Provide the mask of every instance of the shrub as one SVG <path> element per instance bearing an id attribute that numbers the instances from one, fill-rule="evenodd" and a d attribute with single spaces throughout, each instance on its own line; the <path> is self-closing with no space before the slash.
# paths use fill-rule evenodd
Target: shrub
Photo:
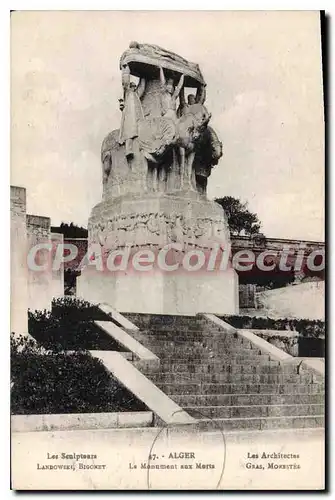
<path id="1" fill-rule="evenodd" d="M 97 306 L 92 305 L 88 302 L 67 297 L 63 299 L 53 300 L 51 312 L 46 310 L 42 311 L 28 311 L 28 326 L 29 332 L 41 345 L 47 349 L 62 351 L 63 350 L 78 350 L 76 349 L 126 351 L 126 349 L 118 343 L 94 323 L 94 320 L 112 320 L 109 316 L 104 314 Z"/>
<path id="2" fill-rule="evenodd" d="M 52 300 L 52 315 L 60 319 L 70 317 L 74 321 L 84 321 L 103 320 L 110 321 L 111 317 L 100 310 L 97 305 L 93 305 L 89 302 L 84 300 L 69 296 Z"/>
<path id="3" fill-rule="evenodd" d="M 140 411 L 147 410 L 147 407 L 130 392 L 116 379 L 108 372 L 101 361 L 92 357 L 90 353 L 85 351 L 79 351 L 74 353 L 47 351 L 40 347 L 33 341 L 21 336 L 17 338 L 12 333 L 11 338 L 11 414 L 47 414 L 128 411 Z"/>
<path id="4" fill-rule="evenodd" d="M 241 329 L 260 329 L 283 330 L 297 331 L 301 336 L 305 337 L 322 338 L 325 334 L 325 322 L 320 320 L 296 319 L 289 319 L 283 318 L 279 319 L 275 319 L 267 317 L 237 316 L 233 315 L 228 315 L 226 316 L 222 316 L 222 319 L 236 328 Z"/>

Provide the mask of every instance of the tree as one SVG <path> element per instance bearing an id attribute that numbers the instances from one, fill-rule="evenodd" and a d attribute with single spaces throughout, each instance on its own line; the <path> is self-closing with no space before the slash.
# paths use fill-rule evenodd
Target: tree
<path id="1" fill-rule="evenodd" d="M 72 222 L 70 224 L 62 222 L 61 222 L 60 226 L 52 226 L 51 228 L 51 232 L 60 233 L 64 235 L 64 238 L 86 238 L 88 237 L 88 233 L 87 229 L 82 227 L 78 226 Z"/>
<path id="2" fill-rule="evenodd" d="M 243 203 L 238 199 L 230 196 L 226 196 L 222 198 L 216 198 L 215 201 L 222 206 L 227 217 L 229 227 L 232 235 L 249 235 L 259 234 L 261 225 L 259 220 L 257 214 L 253 213 L 248 210 L 248 203 Z"/>

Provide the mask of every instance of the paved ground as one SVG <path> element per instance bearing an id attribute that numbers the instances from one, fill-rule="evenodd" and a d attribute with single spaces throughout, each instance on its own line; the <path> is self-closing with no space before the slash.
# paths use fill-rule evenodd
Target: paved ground
<path id="1" fill-rule="evenodd" d="M 180 429 L 169 430 L 156 428 L 143 429 L 127 429 L 43 432 L 21 432 L 12 434 L 12 467 L 13 487 L 17 489 L 142 489 L 270 489 L 321 489 L 324 484 L 324 429 L 305 429 L 290 431 L 274 431 L 238 432 L 224 435 L 219 431 L 203 433 L 186 432 Z M 280 459 L 279 454 L 287 455 Z"/>

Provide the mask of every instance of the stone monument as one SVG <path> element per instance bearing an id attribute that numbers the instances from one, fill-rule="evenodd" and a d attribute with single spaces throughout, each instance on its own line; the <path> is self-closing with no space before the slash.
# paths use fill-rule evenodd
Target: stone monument
<path id="1" fill-rule="evenodd" d="M 207 259 L 213 248 L 229 249 L 230 234 L 222 207 L 207 198 L 207 180 L 222 155 L 222 144 L 209 124 L 211 116 L 206 107 L 206 84 L 198 65 L 158 46 L 131 42 L 128 49 L 122 55 L 120 61 L 122 97 L 118 100 L 121 113 L 120 128 L 109 133 L 102 142 L 101 157 L 103 193 L 101 202 L 93 208 L 88 223 L 89 247 L 101 246 L 102 256 L 105 260 L 127 249 L 133 255 L 140 250 L 144 260 L 146 248 L 156 255 L 169 244 L 172 248 L 164 253 L 175 263 L 190 252 L 203 251 Z M 111 272 L 98 266 L 96 255 L 92 255 L 78 280 L 78 295 L 88 300 L 109 303 L 122 312 L 174 313 L 189 314 L 200 312 L 235 313 L 238 308 L 238 285 L 236 272 L 228 265 L 226 270 L 199 271 L 180 269 L 171 273 L 171 267 L 162 266 L 139 271 L 130 266 Z M 185 97 L 185 87 L 194 88 L 194 92 Z"/>

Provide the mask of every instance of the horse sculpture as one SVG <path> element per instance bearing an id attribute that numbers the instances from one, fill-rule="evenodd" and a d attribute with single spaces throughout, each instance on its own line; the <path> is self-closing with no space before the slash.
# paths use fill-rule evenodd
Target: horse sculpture
<path id="1" fill-rule="evenodd" d="M 172 173 L 172 169 L 176 170 L 173 175 L 180 180 L 174 183 L 174 188 L 196 190 L 202 194 L 206 194 L 207 179 L 213 166 L 217 164 L 218 160 L 222 155 L 222 145 L 213 129 L 207 125 L 212 116 L 202 104 L 195 104 L 188 107 L 187 112 L 180 117 L 176 122 L 165 117 L 139 121 L 139 143 L 143 156 L 146 161 L 149 179 L 148 183 L 152 190 L 167 190 L 168 178 Z M 119 144 L 119 130 L 114 130 L 106 136 L 102 144 L 101 152 L 103 191 L 106 191 L 108 183 L 117 155 L 118 159 L 117 163 L 119 171 L 121 165 L 120 161 L 123 157 L 123 172 L 126 177 L 128 166 L 124 151 L 124 147 Z M 173 161 L 166 161 L 170 154 Z M 113 171 L 113 175 L 121 175 L 118 173 Z M 174 166 L 169 168 L 169 162 Z"/>
<path id="2" fill-rule="evenodd" d="M 195 149 L 195 156 L 193 165 L 193 169 L 195 177 L 196 188 L 201 195 L 206 195 L 208 178 L 211 174 L 212 168 L 217 164 L 223 153 L 222 148 L 222 144 L 213 128 L 209 126 L 204 130 L 196 144 Z"/>
<path id="3" fill-rule="evenodd" d="M 193 166 L 196 153 L 197 144 L 201 139 L 202 135 L 205 131 L 209 122 L 211 115 L 202 104 L 195 104 L 188 107 L 187 113 L 181 116 L 177 122 L 177 135 L 176 144 L 179 149 L 181 184 L 182 189 L 186 188 L 196 190 L 195 176 Z"/>

